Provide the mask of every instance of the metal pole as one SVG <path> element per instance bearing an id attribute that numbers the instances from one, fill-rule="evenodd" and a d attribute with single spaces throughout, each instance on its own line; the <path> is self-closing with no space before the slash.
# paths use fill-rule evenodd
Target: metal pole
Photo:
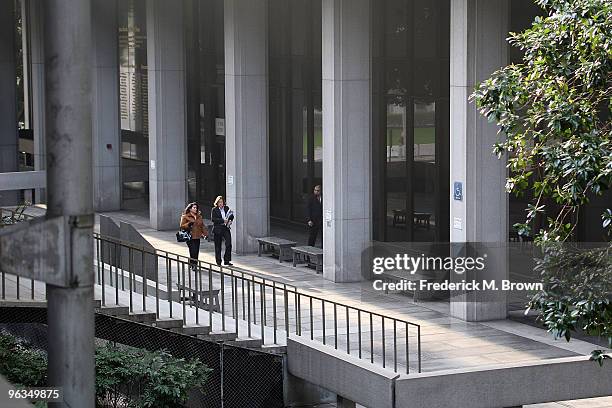
<path id="1" fill-rule="evenodd" d="M 69 227 L 64 238 L 67 262 L 66 270 L 57 272 L 69 274 L 71 283 L 70 287 L 47 285 L 48 301 L 48 317 L 49 385 L 63 387 L 64 401 L 54 406 L 67 407 L 95 407 L 94 370 L 94 293 L 93 244 L 92 237 L 93 229 L 91 107 L 91 20 L 90 1 L 76 0 L 46 0 L 44 9 L 45 21 L 46 112 L 48 217 L 69 216 Z"/>

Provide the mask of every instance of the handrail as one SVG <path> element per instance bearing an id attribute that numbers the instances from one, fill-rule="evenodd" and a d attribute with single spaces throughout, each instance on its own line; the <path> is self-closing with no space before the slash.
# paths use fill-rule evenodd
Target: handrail
<path id="1" fill-rule="evenodd" d="M 255 275 L 235 267 L 221 266 L 163 250 L 150 248 L 94 233 L 96 282 L 101 290 L 101 307 L 128 306 L 131 313 L 138 312 L 155 313 L 155 319 L 182 319 L 183 327 L 196 326 L 205 327 L 211 332 L 235 333 L 235 338 L 257 338 L 267 345 L 281 345 L 284 338 L 295 335 L 304 336 L 364 360 L 390 368 L 398 373 L 404 365 L 404 372 L 411 373 L 411 349 L 417 371 L 421 373 L 421 328 L 419 324 L 309 294 L 292 285 Z M 21 291 L 30 290 L 30 298 L 34 300 L 34 280 L 27 289 L 20 289 L 20 279 L 16 277 L 16 297 L 20 300 Z M 0 272 L 1 291 L 0 299 L 6 299 L 6 273 Z M 196 266 L 190 269 L 190 263 Z"/>
<path id="2" fill-rule="evenodd" d="M 191 258 L 183 255 L 156 248 L 152 250 L 143 245 L 138 245 L 131 242 L 122 240 L 108 236 L 104 236 L 98 233 L 93 232 L 94 239 L 101 239 L 107 242 L 119 245 L 126 248 L 130 248 L 136 250 L 155 256 L 159 256 L 176 261 L 177 259 L 188 264 Z M 263 277 L 252 273 L 253 272 L 246 272 L 238 268 L 229 266 L 220 266 L 206 261 L 196 260 L 201 267 L 205 265 L 212 268 L 219 268 L 224 271 L 230 271 L 233 276 L 238 273 L 242 279 L 246 275 L 256 282 L 260 278 L 267 286 L 272 287 L 276 283 L 287 287 L 294 291 L 298 289 L 292 285 L 278 282 L 272 279 Z M 274 282 L 272 285 L 265 283 L 268 281 Z M 160 255 L 161 253 L 165 255 Z"/>

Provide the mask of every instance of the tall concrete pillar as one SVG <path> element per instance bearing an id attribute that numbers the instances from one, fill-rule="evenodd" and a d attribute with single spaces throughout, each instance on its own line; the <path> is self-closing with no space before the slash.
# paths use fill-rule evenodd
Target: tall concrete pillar
<path id="1" fill-rule="evenodd" d="M 92 0 L 92 33 L 93 49 L 92 96 L 93 178 L 94 207 L 96 211 L 111 211 L 120 209 L 121 176 L 120 171 L 120 150 L 119 97 L 118 46 L 117 35 L 118 31 L 117 22 L 117 0 Z"/>
<path id="2" fill-rule="evenodd" d="M 504 190 L 506 173 L 505 160 L 499 160 L 492 153 L 492 145 L 500 139 L 496 127 L 479 114 L 474 104 L 467 100 L 477 84 L 489 77 L 494 71 L 506 65 L 507 61 L 508 9 L 508 0 L 453 0 L 451 4 L 450 91 L 450 145 L 451 189 L 455 188 L 455 183 L 461 183 L 463 195 L 460 200 L 451 193 L 450 235 L 452 243 L 481 242 L 491 247 L 486 272 L 483 277 L 492 279 L 505 277 L 507 273 L 505 250 L 508 232 L 508 200 Z M 506 318 L 506 302 L 503 296 L 481 298 L 477 291 L 452 298 L 451 315 L 472 321 Z"/>
<path id="3" fill-rule="evenodd" d="M 25 6 L 27 26 L 26 27 L 29 47 L 28 54 L 29 63 L 28 92 L 30 99 L 29 125 L 33 132 L 34 150 L 34 170 L 39 171 L 46 169 L 45 136 L 45 71 L 44 38 L 44 20 L 43 16 L 44 0 L 23 0 Z M 36 189 L 35 194 L 35 202 L 40 203 L 46 201 L 45 189 Z"/>
<path id="4" fill-rule="evenodd" d="M 148 101 L 149 107 L 149 171 L 150 219 L 151 227 L 160 230 L 177 229 L 181 212 L 186 206 L 186 144 L 185 121 L 185 80 L 183 24 L 183 3 L 170 0 L 151 0 L 146 2 L 147 26 Z"/>
<path id="5" fill-rule="evenodd" d="M 57 276 L 70 276 L 70 287 L 63 287 L 47 284 L 46 290 L 48 301 L 48 385 L 63 387 L 63 401 L 52 405 L 58 407 L 91 407 L 95 406 L 94 321 L 94 305 L 93 236 L 92 174 L 91 157 L 91 10 L 89 1 L 75 0 L 45 0 L 45 56 L 47 60 L 45 76 L 46 92 L 46 128 L 48 147 L 48 166 L 47 175 L 48 197 L 47 217 L 52 218 L 57 216 L 70 217 L 69 228 L 61 244 L 65 249 L 66 267 L 62 270 L 58 261 L 53 272 Z"/>
<path id="6" fill-rule="evenodd" d="M 322 0 L 322 40 L 323 168 L 323 196 L 324 278 L 339 282 L 361 281 L 361 254 L 371 240 L 371 176 L 370 97 L 370 17 L 369 0 Z"/>
<path id="7" fill-rule="evenodd" d="M 224 5 L 225 54 L 226 170 L 226 187 L 228 204 L 235 210 L 236 216 L 233 235 L 233 247 L 238 254 L 256 251 L 256 242 L 255 238 L 268 235 L 269 229 L 268 93 L 267 76 L 267 0 L 227 0 Z"/>
<path id="8" fill-rule="evenodd" d="M 15 18 L 13 1 L 2 1 L 0 5 L 0 127 L 0 172 L 13 172 L 18 171 L 18 147 L 17 112 L 16 67 L 15 40 Z M 15 191 L 1 191 L 0 196 L 0 205 L 15 205 L 19 200 L 19 193 Z"/>

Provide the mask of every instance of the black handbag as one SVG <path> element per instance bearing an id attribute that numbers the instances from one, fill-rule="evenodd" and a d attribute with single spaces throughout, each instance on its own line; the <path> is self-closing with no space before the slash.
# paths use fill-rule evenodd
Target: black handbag
<path id="1" fill-rule="evenodd" d="M 177 242 L 186 242 L 191 240 L 192 238 L 191 232 L 190 231 L 180 230 L 176 233 L 176 236 Z"/>

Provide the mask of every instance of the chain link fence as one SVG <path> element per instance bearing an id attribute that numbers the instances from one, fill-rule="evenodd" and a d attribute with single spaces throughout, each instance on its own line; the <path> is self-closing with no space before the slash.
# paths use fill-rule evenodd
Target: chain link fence
<path id="1" fill-rule="evenodd" d="M 102 343 L 106 341 L 116 344 L 145 349 L 150 351 L 165 350 L 176 358 L 192 359 L 196 358 L 213 370 L 203 390 L 193 390 L 185 407 L 228 408 L 280 408 L 284 407 L 283 396 L 283 359 L 281 355 L 209 341 L 103 314 L 96 314 L 95 324 L 96 340 Z M 46 333 L 46 308 L 38 307 L 0 307 L 0 328 L 26 340 L 35 347 L 45 350 L 47 346 Z"/>

